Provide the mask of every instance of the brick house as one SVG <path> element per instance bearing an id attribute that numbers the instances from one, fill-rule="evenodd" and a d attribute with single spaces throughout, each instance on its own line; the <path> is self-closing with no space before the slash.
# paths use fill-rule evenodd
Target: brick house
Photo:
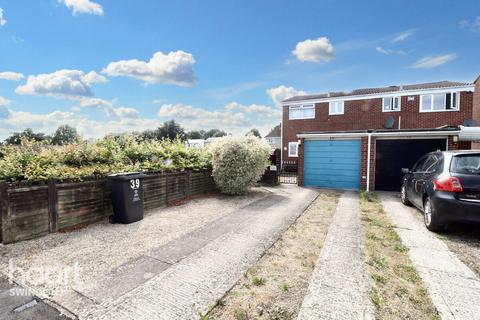
<path id="1" fill-rule="evenodd" d="M 350 92 L 336 92 L 314 95 L 296 96 L 283 101 L 282 138 L 282 161 L 286 163 L 296 162 L 298 167 L 298 185 L 352 189 L 383 190 L 399 190 L 402 176 L 401 168 L 410 167 L 422 155 L 428 152 L 438 150 L 469 149 L 480 145 L 472 142 L 480 141 L 480 103 L 480 77 L 473 83 L 466 83 L 443 81 L 439 82 L 354 90 Z"/>

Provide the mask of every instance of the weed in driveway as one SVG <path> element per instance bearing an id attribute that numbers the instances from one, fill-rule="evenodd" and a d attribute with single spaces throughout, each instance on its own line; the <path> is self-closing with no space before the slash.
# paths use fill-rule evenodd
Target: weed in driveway
<path id="1" fill-rule="evenodd" d="M 253 285 L 257 286 L 261 286 L 265 285 L 266 281 L 266 279 L 261 277 L 254 276 L 252 279 L 252 281 Z"/>
<path id="2" fill-rule="evenodd" d="M 394 251 L 401 252 L 405 252 L 409 251 L 409 248 L 402 244 L 396 244 L 394 248 L 396 250 Z"/>
<path id="3" fill-rule="evenodd" d="M 234 310 L 234 318 L 237 320 L 247 320 L 248 318 L 247 311 L 245 309 L 241 308 L 238 308 Z"/>
<path id="4" fill-rule="evenodd" d="M 283 283 L 281 287 L 282 291 L 284 292 L 288 292 L 289 290 L 289 285 L 287 283 Z"/>

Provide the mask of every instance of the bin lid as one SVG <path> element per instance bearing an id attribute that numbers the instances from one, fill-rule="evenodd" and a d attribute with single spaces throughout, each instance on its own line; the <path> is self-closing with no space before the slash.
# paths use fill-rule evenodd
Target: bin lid
<path id="1" fill-rule="evenodd" d="M 116 173 L 108 175 L 109 180 L 110 179 L 117 180 L 126 180 L 142 178 L 146 177 L 147 175 L 143 173 L 137 172 L 125 172 L 121 173 Z"/>

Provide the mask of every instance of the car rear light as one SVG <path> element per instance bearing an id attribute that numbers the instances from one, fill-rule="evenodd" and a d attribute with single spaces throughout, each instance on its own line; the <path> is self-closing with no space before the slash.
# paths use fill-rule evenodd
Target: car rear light
<path id="1" fill-rule="evenodd" d="M 447 177 L 438 177 L 440 178 L 434 180 L 434 190 L 440 191 L 451 192 L 463 192 L 463 187 L 461 182 L 459 178 L 455 177 L 449 177 L 451 176 Z"/>

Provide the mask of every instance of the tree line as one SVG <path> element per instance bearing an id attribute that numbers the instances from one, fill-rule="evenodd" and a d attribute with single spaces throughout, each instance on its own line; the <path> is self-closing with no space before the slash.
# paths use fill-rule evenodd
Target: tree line
<path id="1" fill-rule="evenodd" d="M 140 141 L 171 139 L 169 140 L 179 139 L 183 140 L 192 139 L 207 139 L 213 137 L 222 137 L 227 135 L 226 132 L 218 129 L 185 131 L 180 125 L 173 120 L 171 120 L 164 123 L 156 129 L 152 130 L 146 130 L 142 132 L 132 132 L 131 134 L 136 137 Z M 40 132 L 35 132 L 29 128 L 21 132 L 16 132 L 4 140 L 4 144 L 17 145 L 21 144 L 22 139 L 26 139 L 38 142 L 43 142 L 54 145 L 64 145 L 78 142 L 83 139 L 74 127 L 67 125 L 60 125 L 51 136 Z M 246 133 L 246 135 L 252 135 L 262 138 L 259 132 L 255 127 Z M 112 137 L 120 137 L 123 135 L 115 134 Z"/>

